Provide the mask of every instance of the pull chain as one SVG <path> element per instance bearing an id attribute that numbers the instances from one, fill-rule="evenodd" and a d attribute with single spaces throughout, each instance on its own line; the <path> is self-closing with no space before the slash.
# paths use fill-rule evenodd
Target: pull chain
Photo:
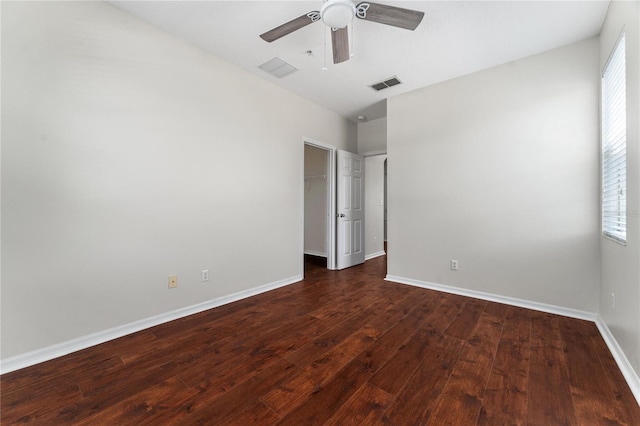
<path id="1" fill-rule="evenodd" d="M 324 30 L 324 63 L 322 69 L 323 71 L 327 71 L 328 70 L 327 65 L 327 26 L 323 24 Z"/>
<path id="2" fill-rule="evenodd" d="M 354 33 L 354 28 L 353 19 L 350 24 L 351 29 L 350 30 L 350 36 L 349 40 L 351 45 L 350 48 L 350 58 L 355 56 L 354 47 L 355 43 L 354 38 L 355 40 Z"/>

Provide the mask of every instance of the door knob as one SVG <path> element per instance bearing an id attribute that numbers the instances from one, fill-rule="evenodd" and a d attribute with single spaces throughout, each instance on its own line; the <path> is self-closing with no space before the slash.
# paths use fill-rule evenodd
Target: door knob
<path id="1" fill-rule="evenodd" d="M 347 216 L 343 213 L 340 213 L 339 216 L 340 217 L 344 217 Z"/>

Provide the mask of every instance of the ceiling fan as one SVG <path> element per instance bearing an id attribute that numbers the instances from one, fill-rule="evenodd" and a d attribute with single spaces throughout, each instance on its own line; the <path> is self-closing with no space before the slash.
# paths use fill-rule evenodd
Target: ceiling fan
<path id="1" fill-rule="evenodd" d="M 415 30 L 422 20 L 424 12 L 364 1 L 356 5 L 350 0 L 326 0 L 320 11 L 313 11 L 287 22 L 260 35 L 262 39 L 268 42 L 272 42 L 280 38 L 317 21 L 321 20 L 328 26 L 332 28 L 331 34 L 333 55 L 333 62 L 337 64 L 348 60 L 350 56 L 349 52 L 348 33 L 347 27 L 354 17 L 361 19 L 393 26 L 410 30 Z"/>

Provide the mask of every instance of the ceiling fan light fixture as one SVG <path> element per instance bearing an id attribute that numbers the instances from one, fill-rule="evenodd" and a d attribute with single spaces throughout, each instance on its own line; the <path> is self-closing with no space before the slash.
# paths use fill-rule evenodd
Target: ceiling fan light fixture
<path id="1" fill-rule="evenodd" d="M 336 28 L 337 29 L 346 27 L 352 20 L 355 14 L 355 6 L 351 0 L 328 0 L 322 7 L 320 13 L 324 23 L 332 28 Z"/>

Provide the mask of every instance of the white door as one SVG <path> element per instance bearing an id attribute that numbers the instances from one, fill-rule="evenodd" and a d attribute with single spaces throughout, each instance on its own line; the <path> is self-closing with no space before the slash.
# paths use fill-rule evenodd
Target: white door
<path id="1" fill-rule="evenodd" d="M 337 156 L 337 250 L 336 256 L 337 264 L 337 269 L 344 269 L 364 262 L 364 176 L 364 157 L 359 155 L 344 151 L 338 149 Z"/>

